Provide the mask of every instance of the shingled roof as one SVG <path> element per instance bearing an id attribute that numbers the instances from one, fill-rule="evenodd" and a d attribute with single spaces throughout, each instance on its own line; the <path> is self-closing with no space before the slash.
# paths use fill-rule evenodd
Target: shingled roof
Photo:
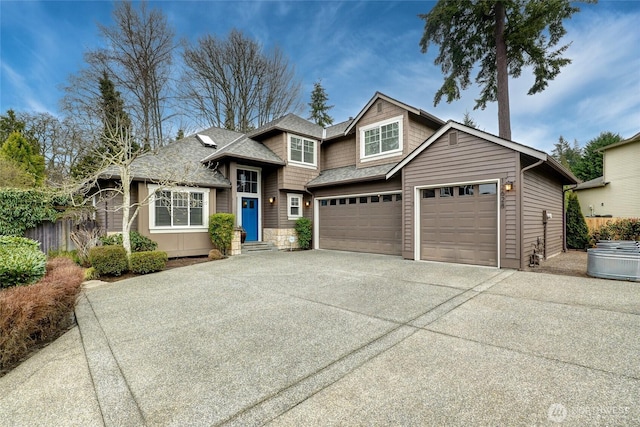
<path id="1" fill-rule="evenodd" d="M 387 164 L 357 169 L 355 165 L 326 170 L 322 171 L 319 176 L 314 179 L 307 184 L 307 188 L 314 188 L 339 184 L 343 184 L 374 179 L 385 179 L 387 174 L 397 163 Z"/>
<path id="2" fill-rule="evenodd" d="M 311 137 L 317 139 L 322 139 L 323 135 L 323 128 L 316 124 L 300 117 L 292 113 L 290 113 L 282 117 L 274 120 L 247 134 L 247 137 L 255 139 L 262 139 L 277 131 L 291 132 L 303 136 Z"/>
<path id="3" fill-rule="evenodd" d="M 271 150 L 261 143 L 242 135 L 242 136 L 225 146 L 216 150 L 203 159 L 202 162 L 209 162 L 226 158 L 231 158 L 258 161 L 264 163 L 268 163 L 278 165 L 285 165 L 285 162 Z"/>

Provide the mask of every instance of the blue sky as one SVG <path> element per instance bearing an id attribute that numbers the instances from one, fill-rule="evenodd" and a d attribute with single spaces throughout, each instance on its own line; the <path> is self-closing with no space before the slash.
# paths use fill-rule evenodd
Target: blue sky
<path id="1" fill-rule="evenodd" d="M 355 116 L 377 90 L 442 118 L 461 121 L 467 110 L 481 129 L 497 135 L 497 106 L 493 104 L 483 111 L 473 109 L 479 89 L 475 86 L 462 93 L 462 98 L 450 105 L 443 101 L 435 108 L 432 98 L 443 82 L 441 70 L 432 63 L 438 48 L 433 45 L 429 54 L 422 54 L 418 45 L 425 23 L 416 16 L 429 11 L 435 2 L 369 1 L 291 1 L 287 2 L 151 1 L 149 6 L 162 8 L 178 37 L 194 40 L 207 33 L 224 36 L 234 27 L 257 39 L 267 48 L 277 45 L 287 54 L 302 81 L 305 107 L 314 82 L 320 77 L 334 107 L 330 112 L 336 122 Z M 565 23 L 568 33 L 565 40 L 573 41 L 566 55 L 573 60 L 541 95 L 525 95 L 534 78 L 527 72 L 518 80 L 510 80 L 512 140 L 549 152 L 560 135 L 571 141 L 577 139 L 581 146 L 604 130 L 630 137 L 640 129 L 640 0 L 613 1 L 602 0 L 596 5 L 580 4 L 582 11 Z M 100 46 L 97 24 L 111 25 L 112 1 L 13 1 L 1 0 L 0 5 L 0 113 L 12 108 L 18 111 L 43 111 L 58 115 L 63 86 L 69 75 L 83 67 L 83 52 Z"/>

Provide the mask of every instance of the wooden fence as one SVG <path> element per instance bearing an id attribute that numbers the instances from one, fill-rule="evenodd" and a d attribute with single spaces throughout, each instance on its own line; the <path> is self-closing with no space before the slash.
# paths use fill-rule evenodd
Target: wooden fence
<path id="1" fill-rule="evenodd" d="M 608 222 L 614 222 L 624 218 L 610 217 L 585 217 L 585 220 L 590 233 L 597 230 Z"/>
<path id="2" fill-rule="evenodd" d="M 25 232 L 25 237 L 38 241 L 41 244 L 40 249 L 46 254 L 51 250 L 70 251 L 76 249 L 71 239 L 71 233 L 79 228 L 92 229 L 96 226 L 94 221 L 89 221 L 79 225 L 72 220 L 59 220 L 55 222 L 45 221 L 34 228 L 30 229 Z"/>

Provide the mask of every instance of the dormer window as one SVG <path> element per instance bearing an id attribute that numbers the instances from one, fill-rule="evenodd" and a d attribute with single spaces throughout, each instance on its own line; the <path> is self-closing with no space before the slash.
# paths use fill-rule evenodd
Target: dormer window
<path id="1" fill-rule="evenodd" d="M 388 120 L 361 127 L 360 132 L 361 160 L 365 161 L 371 159 L 371 160 L 382 157 L 393 156 L 403 151 L 402 128 L 402 115 Z"/>
<path id="2" fill-rule="evenodd" d="M 317 163 L 317 141 L 294 135 L 289 135 L 288 154 L 289 152 L 289 163 L 296 164 L 304 166 L 315 167 Z"/>

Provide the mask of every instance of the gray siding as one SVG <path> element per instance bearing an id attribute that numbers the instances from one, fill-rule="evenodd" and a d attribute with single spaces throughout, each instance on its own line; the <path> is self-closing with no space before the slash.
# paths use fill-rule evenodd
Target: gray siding
<path id="1" fill-rule="evenodd" d="M 449 131 L 442 136 L 412 161 L 404 167 L 402 174 L 404 192 L 403 199 L 404 206 L 403 229 L 403 256 L 412 259 L 414 252 L 414 187 L 419 186 L 471 182 L 494 179 L 505 181 L 514 181 L 515 188 L 518 188 L 517 178 L 518 154 L 512 150 L 459 131 L 457 145 L 449 145 Z M 501 232 L 501 264 L 506 267 L 519 266 L 519 255 L 517 215 L 517 201 L 516 190 L 502 195 L 500 214 Z"/>
<path id="2" fill-rule="evenodd" d="M 108 233 L 121 232 L 122 230 L 122 221 L 123 213 L 121 208 L 122 204 L 122 194 L 118 194 L 111 198 L 106 198 L 100 201 L 96 205 L 96 221 L 97 225 Z M 131 203 L 137 203 L 138 199 L 138 183 L 133 183 L 131 187 Z M 131 228 L 132 231 L 138 231 L 138 222 L 134 221 Z M 134 214 L 132 210 L 130 214 Z"/>
<path id="3" fill-rule="evenodd" d="M 366 194 L 374 194 L 378 192 L 401 191 L 401 179 L 398 177 L 388 180 L 370 181 L 348 185 L 335 186 L 331 187 L 318 189 L 314 191 L 314 196 L 319 197 Z"/>
<path id="4" fill-rule="evenodd" d="M 552 219 L 548 220 L 547 229 L 546 253 L 547 257 L 560 253 L 563 247 L 563 204 L 562 185 L 551 170 L 543 167 L 539 167 L 524 172 L 523 181 L 522 222 L 522 256 L 523 268 L 528 262 L 534 245 L 538 237 L 544 238 L 544 228 L 542 218 L 543 209 L 552 214 Z"/>

